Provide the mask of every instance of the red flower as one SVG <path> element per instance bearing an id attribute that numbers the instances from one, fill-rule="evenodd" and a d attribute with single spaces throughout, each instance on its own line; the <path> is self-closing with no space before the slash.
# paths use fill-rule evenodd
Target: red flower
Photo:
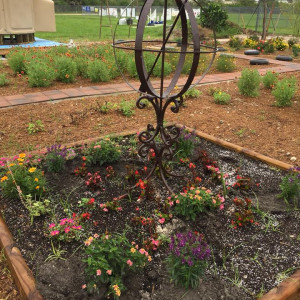
<path id="1" fill-rule="evenodd" d="M 95 199 L 93 198 L 91 198 L 88 203 L 89 205 L 93 205 L 95 201 Z"/>
<path id="2" fill-rule="evenodd" d="M 84 219 L 85 219 L 89 220 L 91 215 L 90 213 L 86 212 L 87 213 L 84 213 L 80 216 Z"/>
<path id="3" fill-rule="evenodd" d="M 84 155 L 82 158 L 83 161 L 86 161 L 86 157 Z"/>

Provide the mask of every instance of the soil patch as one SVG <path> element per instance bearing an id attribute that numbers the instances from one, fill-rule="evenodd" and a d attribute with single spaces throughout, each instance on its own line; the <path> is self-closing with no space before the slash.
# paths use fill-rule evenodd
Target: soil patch
<path id="1" fill-rule="evenodd" d="M 179 114 L 174 114 L 168 109 L 166 116 L 166 121 L 180 123 L 258 152 L 265 155 L 292 164 L 291 158 L 296 157 L 295 163 L 299 162 L 300 156 L 300 104 L 299 100 L 300 92 L 299 88 L 291 107 L 280 108 L 273 106 L 275 99 L 269 90 L 261 89 L 259 97 L 251 98 L 240 95 L 237 86 L 236 81 L 219 83 L 215 85 L 203 85 L 198 88 L 203 94 L 197 99 L 185 99 L 186 107 L 181 108 Z M 56 143 L 68 143 L 112 133 L 117 133 L 127 130 L 146 127 L 147 123 L 155 123 L 155 117 L 152 109 L 148 108 L 141 110 L 136 109 L 134 115 L 130 117 L 124 117 L 118 110 L 121 100 L 134 101 L 139 97 L 136 93 L 120 95 L 112 95 L 104 97 L 94 97 L 56 102 L 27 105 L 17 107 L 1 109 L 0 120 L 0 150 L 1 156 L 13 155 L 21 151 L 35 150 Z M 230 105 L 218 105 L 214 103 L 213 98 L 210 94 L 213 88 L 220 89 L 230 94 L 232 99 Z M 29 123 L 41 120 L 44 126 L 44 131 L 29 135 L 27 128 Z M 100 109 L 106 102 L 115 105 L 107 114 L 100 113 Z M 300 71 L 289 74 L 280 75 L 280 79 L 286 76 L 295 76 L 300 83 Z"/>

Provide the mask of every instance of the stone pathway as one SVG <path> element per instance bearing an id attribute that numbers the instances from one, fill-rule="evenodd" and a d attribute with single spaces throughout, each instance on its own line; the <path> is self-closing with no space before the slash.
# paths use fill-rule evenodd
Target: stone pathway
<path id="1" fill-rule="evenodd" d="M 65 100 L 65 99 L 104 95 L 120 93 L 134 92 L 133 87 L 137 89 L 139 88 L 139 83 L 135 81 L 136 82 L 130 82 L 132 87 L 128 86 L 125 82 L 117 84 L 107 84 L 85 87 L 74 88 L 55 90 L 48 90 L 48 91 L 25 94 L 6 96 L 0 96 L 0 108 L 13 107 L 13 106 L 29 104 L 52 101 Z M 272 59 L 268 59 L 271 64 L 276 64 L 280 66 L 274 67 L 270 66 L 269 68 L 263 69 L 257 69 L 262 76 L 269 70 L 281 73 L 300 71 L 300 64 L 291 62 L 280 61 Z M 239 78 L 242 72 L 233 72 L 231 73 L 226 73 L 207 75 L 203 78 L 199 84 L 207 84 L 233 80 Z M 235 54 L 235 57 L 248 60 L 259 57 L 256 56 L 249 56 L 241 54 Z M 178 87 L 184 84 L 186 79 L 181 77 L 178 82 Z M 153 82 L 154 87 L 159 86 L 160 82 L 158 80 Z M 171 81 L 166 79 L 165 83 L 167 84 Z M 197 83 L 197 78 L 193 81 Z"/>

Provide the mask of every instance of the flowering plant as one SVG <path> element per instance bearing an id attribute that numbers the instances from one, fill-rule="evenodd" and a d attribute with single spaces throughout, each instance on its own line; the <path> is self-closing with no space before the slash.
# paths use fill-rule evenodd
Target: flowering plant
<path id="1" fill-rule="evenodd" d="M 204 187 L 198 188 L 191 187 L 190 190 L 186 191 L 185 193 L 175 194 L 171 199 L 172 202 L 175 203 L 174 210 L 177 215 L 183 215 L 188 219 L 195 220 L 197 214 L 202 212 L 208 209 L 214 209 L 219 208 L 220 210 L 224 208 L 224 201 L 225 203 L 224 197 L 220 196 L 221 195 L 214 196 L 211 191 Z"/>
<path id="2" fill-rule="evenodd" d="M 81 166 L 76 168 L 74 171 L 75 176 L 79 176 L 82 177 L 86 176 L 88 172 L 87 167 L 85 162 L 83 162 Z"/>
<path id="3" fill-rule="evenodd" d="M 203 236 L 192 232 L 188 232 L 187 234 L 178 233 L 174 236 L 171 237 L 171 241 L 169 247 L 170 253 L 167 259 L 168 267 L 169 272 L 171 276 L 171 280 L 176 284 L 174 285 L 180 285 L 186 288 L 192 287 L 193 288 L 198 286 L 199 282 L 199 278 L 204 272 L 207 266 L 207 260 L 210 256 L 210 250 L 207 244 L 203 240 Z"/>
<path id="4" fill-rule="evenodd" d="M 61 145 L 56 145 L 56 144 L 49 147 L 47 147 L 46 162 L 46 164 L 48 171 L 58 173 L 62 171 L 64 167 L 66 161 L 67 149 L 66 147 L 62 148 L 61 149 Z"/>
<path id="5" fill-rule="evenodd" d="M 94 174 L 90 173 L 87 174 L 88 177 L 86 181 L 85 182 L 86 186 L 92 189 L 98 189 L 102 187 L 102 180 L 101 176 L 99 172 L 95 172 Z"/>
<path id="6" fill-rule="evenodd" d="M 251 211 L 252 201 L 246 197 L 245 200 L 239 199 L 236 197 L 233 201 L 235 208 L 233 214 L 233 220 L 231 220 L 231 227 L 232 227 L 237 230 L 237 226 L 242 227 L 248 224 L 252 224 L 254 221 L 254 216 L 252 210 Z"/>
<path id="7" fill-rule="evenodd" d="M 0 185 L 2 192 L 6 197 L 11 198 L 17 198 L 21 194 L 25 196 L 30 194 L 33 198 L 39 198 L 45 191 L 46 181 L 44 177 L 44 172 L 36 167 L 32 167 L 30 158 L 24 152 L 15 157 L 13 161 L 7 163 L 7 164 L 0 172 Z"/>
<path id="8" fill-rule="evenodd" d="M 80 218 L 76 217 L 76 215 L 73 216 L 75 217 L 69 218 L 65 218 L 61 219 L 58 223 L 53 223 L 49 224 L 48 228 L 49 232 L 49 237 L 59 239 L 57 240 L 69 242 L 75 239 L 75 240 L 79 240 L 82 235 L 83 228 L 81 224 L 80 223 Z"/>
<path id="9" fill-rule="evenodd" d="M 188 132 L 185 128 L 185 126 L 184 126 L 180 129 L 180 133 L 178 138 L 178 142 L 177 155 L 182 158 L 186 158 L 193 154 L 193 150 L 194 151 L 197 138 L 195 132 Z"/>
<path id="10" fill-rule="evenodd" d="M 108 138 L 96 143 L 92 143 L 85 151 L 85 155 L 87 163 L 88 164 L 94 164 L 92 165 L 98 164 L 100 165 L 107 164 L 115 162 L 119 160 L 121 154 L 120 152 L 119 145 L 118 145 L 109 139 Z"/>
<path id="11" fill-rule="evenodd" d="M 122 282 L 122 278 L 130 272 L 135 272 L 144 266 L 147 261 L 151 261 L 152 259 L 144 248 L 140 248 L 134 241 L 130 243 L 124 232 L 123 234 L 103 235 L 101 237 L 97 234 L 88 238 L 88 239 L 85 243 L 86 247 L 85 252 L 87 257 L 83 260 L 88 264 L 85 270 L 89 281 L 86 286 L 88 289 L 99 288 L 101 284 L 109 283 L 110 286 L 107 294 L 112 294 L 116 300 L 126 288 Z"/>
<path id="12" fill-rule="evenodd" d="M 238 175 L 236 177 L 236 182 L 231 186 L 237 189 L 240 188 L 238 189 L 249 190 L 251 188 L 252 182 L 251 178 L 249 177 Z"/>

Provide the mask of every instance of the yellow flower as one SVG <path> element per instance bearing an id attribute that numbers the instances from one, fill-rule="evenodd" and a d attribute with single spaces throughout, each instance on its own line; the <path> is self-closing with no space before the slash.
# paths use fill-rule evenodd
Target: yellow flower
<path id="1" fill-rule="evenodd" d="M 35 190 L 36 188 L 37 190 L 41 187 L 37 186 L 36 186 Z"/>
<path id="2" fill-rule="evenodd" d="M 9 167 L 16 166 L 14 165 L 16 164 L 13 163 L 9 164 Z"/>
<path id="3" fill-rule="evenodd" d="M 19 162 L 23 162 L 25 160 L 23 158 L 19 158 L 17 159 Z"/>
<path id="4" fill-rule="evenodd" d="M 136 251 L 136 249 L 134 248 L 132 248 L 130 249 L 131 253 L 135 253 Z"/>
<path id="5" fill-rule="evenodd" d="M 152 261 L 152 257 L 150 256 L 148 256 L 148 261 L 151 262 Z"/>
<path id="6" fill-rule="evenodd" d="M 25 153 L 21 153 L 20 155 L 19 153 L 19 158 L 25 158 L 26 156 L 26 154 Z"/>
<path id="7" fill-rule="evenodd" d="M 36 171 L 36 169 L 37 168 L 33 167 L 29 169 L 29 172 L 32 173 Z"/>
<path id="8" fill-rule="evenodd" d="M 1 179 L 1 182 L 3 182 L 9 179 L 8 178 L 7 176 L 3 176 Z"/>
<path id="9" fill-rule="evenodd" d="M 35 178 L 34 181 L 37 182 L 40 180 L 37 178 Z"/>
<path id="10" fill-rule="evenodd" d="M 24 165 L 22 164 L 24 163 L 19 163 L 20 166 Z"/>

